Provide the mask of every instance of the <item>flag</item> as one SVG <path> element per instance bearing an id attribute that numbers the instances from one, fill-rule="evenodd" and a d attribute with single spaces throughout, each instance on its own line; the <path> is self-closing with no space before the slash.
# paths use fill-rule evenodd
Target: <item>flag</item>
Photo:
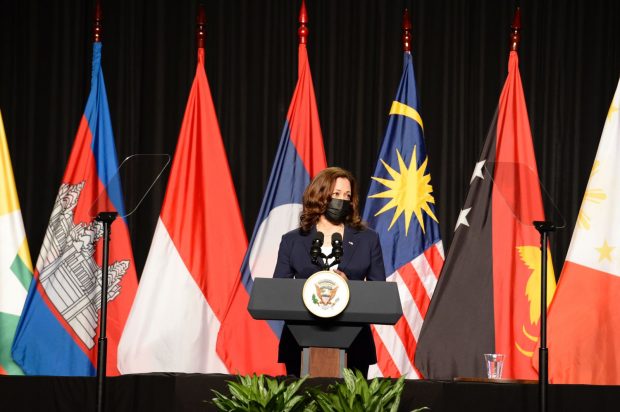
<path id="1" fill-rule="evenodd" d="M 272 277 L 276 265 L 278 249 L 282 235 L 299 226 L 299 216 L 302 209 L 302 196 L 306 187 L 317 173 L 326 167 L 326 162 L 311 73 L 305 43 L 299 45 L 298 68 L 298 80 L 288 112 L 269 180 L 249 246 L 241 267 L 241 275 L 218 339 L 218 352 L 232 373 L 265 373 L 273 375 L 283 374 L 284 366 L 277 363 L 278 342 L 283 322 L 256 321 L 250 317 L 247 308 L 255 277 Z"/>
<path id="2" fill-rule="evenodd" d="M 247 247 L 247 239 L 204 66 L 204 48 L 199 47 L 196 73 L 189 96 L 163 205 L 137 293 L 120 345 L 120 368 L 123 373 L 133 373 L 159 371 L 181 372 L 224 373 L 229 372 L 215 351 L 218 332 L 230 297 L 236 283 L 240 266 Z"/>
<path id="3" fill-rule="evenodd" d="M 0 374 L 22 375 L 23 371 L 13 360 L 11 354 L 11 348 L 18 323 L 32 278 L 33 270 L 24 228 L 21 213 L 2 117 L 0 112 L 0 237 L 1 241 L 0 246 Z"/>
<path id="4" fill-rule="evenodd" d="M 101 269 L 103 242 L 103 225 L 93 219 L 93 205 L 97 202 L 97 210 L 117 211 L 121 217 L 125 214 L 121 186 L 116 174 L 118 167 L 106 92 L 101 64 L 101 43 L 95 42 L 93 48 L 91 90 L 55 203 L 37 262 L 34 275 L 12 349 L 14 359 L 28 375 L 73 375 L 86 376 L 95 374 L 99 333 L 98 327 L 101 293 Z M 107 374 L 117 375 L 117 346 L 137 288 L 137 280 L 127 224 L 120 216 L 112 223 L 109 256 L 107 335 Z"/>
<path id="5" fill-rule="evenodd" d="M 620 81 L 609 109 L 597 152 L 559 282 L 557 292 L 549 310 L 548 326 L 549 376 L 551 383 L 620 385 L 620 359 L 617 352 L 620 347 L 620 217 L 620 168 Z"/>
<path id="6" fill-rule="evenodd" d="M 503 378 L 535 379 L 537 375 L 530 362 L 536 347 L 539 333 L 540 303 L 540 236 L 531 222 L 545 219 L 530 128 L 519 70 L 517 51 L 510 51 L 508 75 L 500 97 L 499 106 L 491 125 L 479 160 L 470 179 L 470 187 L 464 206 L 457 219 L 454 237 L 422 329 L 414 362 L 424 376 L 431 378 L 474 377 L 486 377 L 483 353 L 505 353 Z M 549 264 L 547 304 L 551 299 L 555 286 L 553 270 Z"/>
<path id="7" fill-rule="evenodd" d="M 404 314 L 394 326 L 373 325 L 373 334 L 377 350 L 377 365 L 369 369 L 370 378 L 376 376 L 418 378 L 419 374 L 414 365 L 413 356 L 421 328 L 444 260 L 443 250 L 438 221 L 435 215 L 433 192 L 423 134 L 423 124 L 418 105 L 412 56 L 410 52 L 405 52 L 403 72 L 395 99 L 392 104 L 387 128 L 371 184 L 362 219 L 378 232 L 384 257 L 387 279 L 397 284 Z"/>

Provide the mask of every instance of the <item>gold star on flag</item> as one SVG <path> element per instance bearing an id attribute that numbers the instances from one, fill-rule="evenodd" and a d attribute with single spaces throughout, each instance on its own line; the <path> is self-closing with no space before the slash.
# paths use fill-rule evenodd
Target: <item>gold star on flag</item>
<path id="1" fill-rule="evenodd" d="M 615 247 L 609 246 L 606 240 L 605 240 L 603 244 L 600 248 L 595 248 L 599 253 L 599 261 L 602 261 L 603 259 L 607 259 L 612 262 L 612 258 L 611 254 Z"/>
<path id="2" fill-rule="evenodd" d="M 582 228 L 589 230 L 591 227 L 590 221 L 591 221 L 590 217 L 587 211 L 589 208 L 589 203 L 599 204 L 607 199 L 607 195 L 602 189 L 598 188 L 587 188 L 584 196 L 584 200 L 581 208 L 578 215 L 577 224 Z M 595 159 L 591 172 L 590 176 L 589 181 L 592 181 L 593 177 L 597 174 L 600 169 L 600 161 Z"/>
<path id="3" fill-rule="evenodd" d="M 609 121 L 614 113 L 619 111 L 619 110 L 618 106 L 615 106 L 612 101 L 612 103 L 609 109 L 607 117 L 607 121 L 608 119 Z"/>
<path id="4" fill-rule="evenodd" d="M 430 183 L 430 174 L 426 174 L 426 170 L 428 158 L 425 159 L 418 169 L 416 159 L 416 145 L 414 147 L 409 166 L 406 165 L 401 155 L 397 150 L 398 163 L 400 172 L 396 171 L 381 159 L 381 161 L 393 180 L 374 177 L 371 178 L 389 188 L 389 190 L 369 196 L 372 198 L 389 198 L 390 200 L 382 209 L 377 212 L 375 217 L 393 208 L 396 208 L 390 225 L 388 231 L 404 212 L 405 222 L 405 232 L 407 236 L 411 220 L 414 213 L 423 232 L 425 232 L 424 222 L 422 212 L 424 212 L 437 222 L 437 220 L 430 206 L 434 201 L 432 194 L 433 189 Z"/>

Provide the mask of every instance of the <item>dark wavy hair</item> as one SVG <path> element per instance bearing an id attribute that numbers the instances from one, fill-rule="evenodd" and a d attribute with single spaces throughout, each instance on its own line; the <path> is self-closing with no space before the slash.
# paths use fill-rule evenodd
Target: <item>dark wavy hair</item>
<path id="1" fill-rule="evenodd" d="M 319 172 L 305 190 L 303 196 L 303 209 L 300 215 L 300 226 L 302 231 L 309 232 L 313 226 L 317 223 L 321 215 L 325 213 L 328 204 L 331 199 L 331 195 L 338 178 L 345 178 L 351 183 L 351 207 L 348 215 L 345 219 L 345 224 L 359 230 L 365 227 L 361 219 L 359 211 L 358 186 L 354 176 L 347 170 L 337 167 L 330 167 Z"/>

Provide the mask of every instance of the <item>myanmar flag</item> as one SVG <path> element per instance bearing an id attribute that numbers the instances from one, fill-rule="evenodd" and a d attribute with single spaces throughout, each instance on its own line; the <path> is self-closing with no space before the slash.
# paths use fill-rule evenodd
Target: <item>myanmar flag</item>
<path id="1" fill-rule="evenodd" d="M 14 180 L 12 166 L 8 149 L 2 117 L 0 112 L 0 257 L 0 374 L 22 375 L 22 371 L 18 365 L 14 363 L 11 354 L 11 348 L 18 323 L 32 278 L 33 271 L 22 219 L 18 197 Z"/>
<path id="2" fill-rule="evenodd" d="M 498 109 L 491 125 L 479 160 L 471 177 L 469 193 L 455 225 L 455 235 L 422 328 L 414 362 L 424 376 L 431 378 L 486 377 L 483 353 L 501 353 L 506 355 L 503 378 L 536 379 L 537 373 L 530 362 L 538 344 L 540 309 L 540 235 L 533 226 L 533 220 L 544 220 L 544 213 L 531 133 L 519 70 L 517 51 L 510 51 L 508 76 L 501 94 Z M 548 303 L 553 295 L 556 284 L 551 266 L 548 276 Z"/>

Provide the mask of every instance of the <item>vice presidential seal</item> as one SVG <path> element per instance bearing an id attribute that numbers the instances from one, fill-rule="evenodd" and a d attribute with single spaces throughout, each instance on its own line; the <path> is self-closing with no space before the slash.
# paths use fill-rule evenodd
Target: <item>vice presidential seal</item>
<path id="1" fill-rule="evenodd" d="M 342 312 L 348 304 L 350 296 L 348 285 L 345 279 L 333 272 L 329 271 L 318 271 L 307 279 L 304 285 L 302 293 L 302 298 L 305 305 L 308 310 L 315 315 L 324 318 L 334 317 Z"/>

